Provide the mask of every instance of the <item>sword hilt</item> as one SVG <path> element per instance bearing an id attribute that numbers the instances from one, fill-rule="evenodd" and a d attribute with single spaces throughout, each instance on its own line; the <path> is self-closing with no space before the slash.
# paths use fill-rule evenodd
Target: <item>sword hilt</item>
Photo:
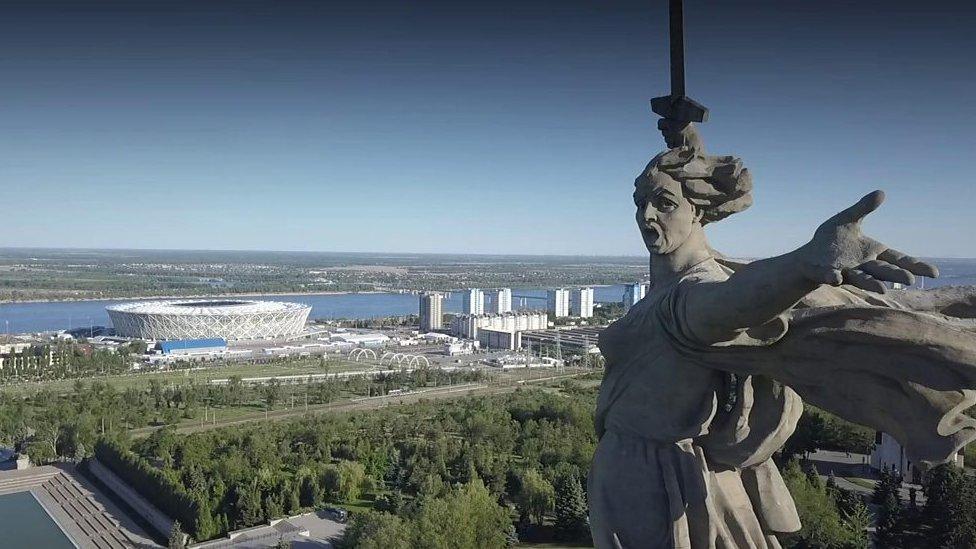
<path id="1" fill-rule="evenodd" d="M 682 122 L 703 122 L 707 121 L 708 115 L 708 109 L 699 103 L 683 95 L 677 97 L 670 95 L 668 96 L 658 97 L 651 100 L 652 111 L 664 118 L 670 119 Z"/>
<path id="2" fill-rule="evenodd" d="M 685 95 L 684 45 L 683 34 L 683 0 L 669 0 L 669 25 L 671 76 L 671 94 L 667 96 L 654 98 L 651 102 L 653 112 L 665 118 L 683 122 L 703 122 L 707 120 L 708 109 Z"/>

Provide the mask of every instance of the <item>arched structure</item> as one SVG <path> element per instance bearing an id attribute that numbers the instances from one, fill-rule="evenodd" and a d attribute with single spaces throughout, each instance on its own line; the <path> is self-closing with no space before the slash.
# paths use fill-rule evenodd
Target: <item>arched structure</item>
<path id="1" fill-rule="evenodd" d="M 292 336 L 302 333 L 312 307 L 306 304 L 270 301 L 226 299 L 193 300 L 149 301 L 118 304 L 106 308 L 116 333 L 121 336 L 153 340 L 168 340 L 221 338 L 227 340 L 241 340 L 272 339 Z"/>
<path id="2" fill-rule="evenodd" d="M 348 356 L 349 359 L 354 361 L 359 362 L 361 358 L 368 358 L 373 360 L 377 360 L 377 354 L 373 349 L 367 348 L 356 348 L 351 351 Z"/>

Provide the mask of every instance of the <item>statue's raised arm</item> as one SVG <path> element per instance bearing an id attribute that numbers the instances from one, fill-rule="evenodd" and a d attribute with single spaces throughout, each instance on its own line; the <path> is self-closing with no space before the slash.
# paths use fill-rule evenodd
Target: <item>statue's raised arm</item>
<path id="1" fill-rule="evenodd" d="M 863 233 L 861 225 L 864 218 L 879 207 L 885 198 L 882 191 L 874 191 L 823 223 L 808 243 L 787 254 L 754 262 L 736 271 L 726 281 L 696 285 L 688 289 L 685 321 L 689 324 L 687 330 L 706 343 L 730 341 L 744 330 L 762 325 L 790 309 L 821 284 L 836 286 L 846 283 L 868 291 L 882 293 L 886 291 L 885 281 L 914 285 L 915 275 L 933 277 L 939 274 L 934 266 L 892 249 Z"/>

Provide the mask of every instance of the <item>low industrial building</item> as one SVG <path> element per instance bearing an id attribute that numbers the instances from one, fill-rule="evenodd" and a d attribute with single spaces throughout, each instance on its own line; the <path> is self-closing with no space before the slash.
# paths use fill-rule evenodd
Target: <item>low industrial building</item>
<path id="1" fill-rule="evenodd" d="M 226 340 L 219 338 L 208 338 L 206 339 L 190 339 L 163 341 L 158 344 L 159 351 L 164 355 L 200 356 L 201 355 L 217 355 L 227 352 L 227 344 Z"/>
<path id="2" fill-rule="evenodd" d="M 516 350 L 521 348 L 521 336 L 522 332 L 518 331 L 511 332 L 502 330 L 483 329 L 478 330 L 478 340 L 482 347 L 488 349 L 493 349 Z"/>
<path id="3" fill-rule="evenodd" d="M 481 347 L 478 341 L 460 340 L 447 343 L 445 344 L 444 351 L 446 355 L 450 356 L 471 355 Z"/>
<path id="4" fill-rule="evenodd" d="M 546 349 L 556 351 L 560 354 L 586 354 L 591 353 L 596 354 L 600 352 L 597 345 L 603 327 L 581 326 L 569 328 L 526 331 L 521 334 L 521 343 L 523 347 L 536 352 Z"/>
<path id="5" fill-rule="evenodd" d="M 344 331 L 340 332 L 336 332 L 331 335 L 330 341 L 347 343 L 361 347 L 381 347 L 390 343 L 390 337 L 382 333 L 370 332 L 349 332 Z"/>
<path id="6" fill-rule="evenodd" d="M 523 354 L 511 354 L 493 358 L 486 361 L 490 366 L 503 369 L 548 367 L 559 368 L 564 366 L 564 361 L 555 358 L 547 357 L 540 357 Z"/>

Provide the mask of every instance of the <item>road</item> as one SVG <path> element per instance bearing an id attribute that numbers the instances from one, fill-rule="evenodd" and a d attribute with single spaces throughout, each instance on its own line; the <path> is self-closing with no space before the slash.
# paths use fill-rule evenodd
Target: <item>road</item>
<path id="1" fill-rule="evenodd" d="M 528 384 L 537 384 L 576 377 L 589 372 L 577 372 L 497 384 L 473 383 L 432 388 L 403 394 L 361 398 L 329 404 L 300 407 L 243 415 L 227 420 L 212 422 L 200 425 L 184 425 L 177 428 L 175 432 L 183 434 L 198 432 L 258 421 L 277 421 L 301 417 L 307 414 L 315 414 L 331 412 L 345 412 L 381 408 L 387 406 L 414 403 L 423 399 L 436 400 L 455 398 L 471 395 L 488 395 L 506 393 Z M 135 439 L 147 436 L 165 426 L 154 426 L 134 429 L 128 431 Z"/>

